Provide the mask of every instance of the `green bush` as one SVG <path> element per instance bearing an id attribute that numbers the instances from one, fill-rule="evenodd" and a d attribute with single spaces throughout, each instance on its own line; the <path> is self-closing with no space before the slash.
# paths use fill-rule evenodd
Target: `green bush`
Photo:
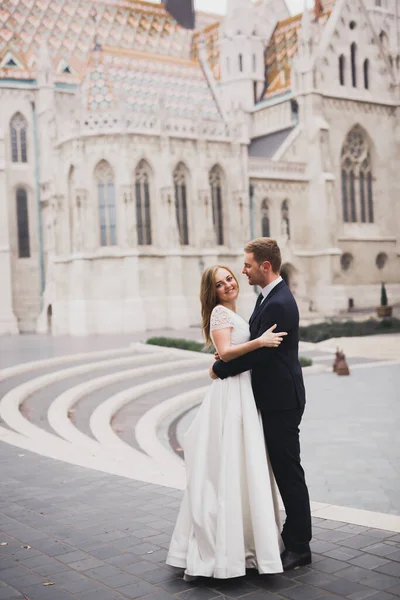
<path id="1" fill-rule="evenodd" d="M 370 319 L 362 322 L 350 321 L 341 322 L 331 321 L 308 325 L 300 327 L 300 340 L 315 343 L 332 338 L 351 337 L 373 335 L 385 333 L 400 333 L 400 319 L 394 318 L 388 318 L 382 320 Z"/>
<path id="2" fill-rule="evenodd" d="M 313 363 L 312 359 L 302 356 L 300 356 L 299 359 L 301 367 L 308 367 L 312 365 Z"/>
<path id="3" fill-rule="evenodd" d="M 214 353 L 214 348 L 205 349 L 203 344 L 198 342 L 181 338 L 156 337 L 151 337 L 145 343 L 159 346 L 176 348 L 198 352 Z M 312 360 L 304 357 L 300 357 L 300 363 L 302 367 L 312 366 Z"/>
<path id="4" fill-rule="evenodd" d="M 198 352 L 204 351 L 204 344 L 192 340 L 188 340 L 181 338 L 157 337 L 152 337 L 145 342 L 148 344 L 160 346 L 176 348 Z"/>

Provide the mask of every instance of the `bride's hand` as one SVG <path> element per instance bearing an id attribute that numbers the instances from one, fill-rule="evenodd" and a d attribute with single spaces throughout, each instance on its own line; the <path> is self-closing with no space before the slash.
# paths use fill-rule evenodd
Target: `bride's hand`
<path id="1" fill-rule="evenodd" d="M 258 338 L 262 347 L 269 347 L 273 348 L 277 347 L 282 343 L 283 337 L 287 335 L 287 332 L 279 332 L 275 333 L 274 331 L 278 325 L 275 324 L 270 328 L 263 334 Z"/>

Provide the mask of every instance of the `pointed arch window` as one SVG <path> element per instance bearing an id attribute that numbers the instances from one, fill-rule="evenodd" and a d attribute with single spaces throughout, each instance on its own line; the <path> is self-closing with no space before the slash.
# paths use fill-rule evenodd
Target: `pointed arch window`
<path id="1" fill-rule="evenodd" d="M 28 203 L 27 194 L 26 190 L 22 188 L 18 188 L 16 191 L 16 201 L 17 223 L 18 245 L 18 254 L 19 258 L 30 258 L 30 245 L 29 226 Z"/>
<path id="2" fill-rule="evenodd" d="M 282 203 L 281 206 L 281 217 L 282 235 L 287 237 L 287 239 L 290 239 L 290 224 L 289 209 L 289 205 L 288 200 L 285 199 Z"/>
<path id="3" fill-rule="evenodd" d="M 27 163 L 27 122 L 21 113 L 16 113 L 10 123 L 11 145 L 12 162 L 18 162 Z"/>
<path id="4" fill-rule="evenodd" d="M 365 89 L 369 89 L 369 60 L 367 59 L 366 58 L 363 64 L 364 84 Z"/>
<path id="5" fill-rule="evenodd" d="M 267 199 L 264 199 L 262 203 L 261 212 L 262 235 L 262 237 L 270 237 L 270 226 L 269 207 L 269 203 Z"/>
<path id="6" fill-rule="evenodd" d="M 353 87 L 357 87 L 357 47 L 355 42 L 354 41 L 351 45 L 351 65 L 352 85 Z"/>
<path id="7" fill-rule="evenodd" d="M 138 245 L 152 245 L 151 215 L 150 204 L 150 168 L 146 162 L 143 159 L 138 165 L 135 172 L 135 193 L 136 207 L 137 233 Z"/>
<path id="8" fill-rule="evenodd" d="M 345 85 L 345 56 L 343 55 L 342 54 L 339 58 L 339 77 L 340 85 Z"/>
<path id="9" fill-rule="evenodd" d="M 223 209 L 223 176 L 221 168 L 217 165 L 210 171 L 209 180 L 211 190 L 212 212 L 213 222 L 217 245 L 223 245 L 224 243 Z"/>
<path id="10" fill-rule="evenodd" d="M 365 133 L 359 126 L 355 126 L 348 134 L 342 149 L 341 162 L 341 178 L 342 200 L 343 222 L 353 222 L 370 223 L 374 221 L 373 197 L 373 179 L 370 148 Z"/>
<path id="11" fill-rule="evenodd" d="M 243 55 L 240 53 L 238 57 L 239 71 L 242 72 L 243 72 Z"/>
<path id="12" fill-rule="evenodd" d="M 175 194 L 176 217 L 180 243 L 182 245 L 189 245 L 188 215 L 187 210 L 187 200 L 188 178 L 187 170 L 183 163 L 179 163 L 176 168 L 173 174 Z"/>
<path id="13" fill-rule="evenodd" d="M 97 165 L 95 172 L 95 176 L 97 187 L 99 214 L 100 236 L 100 246 L 112 246 L 117 244 L 116 233 L 116 210 L 115 191 L 114 174 L 112 169 L 108 162 L 104 160 Z"/>

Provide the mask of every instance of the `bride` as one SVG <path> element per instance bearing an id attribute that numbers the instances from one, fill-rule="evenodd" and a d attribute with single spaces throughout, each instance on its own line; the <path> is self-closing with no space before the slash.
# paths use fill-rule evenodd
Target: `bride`
<path id="1" fill-rule="evenodd" d="M 268 463 L 263 433 L 252 391 L 250 370 L 236 376 L 214 381 L 184 439 L 184 448 L 187 478 L 187 486 L 173 534 L 166 563 L 185 570 L 184 580 L 191 580 L 197 576 L 221 578 L 231 578 L 245 575 L 247 568 L 256 568 L 260 574 L 282 573 L 279 513 L 272 472 Z M 249 341 L 249 325 L 235 312 L 239 288 L 238 281 L 229 268 L 216 265 L 205 270 L 201 282 L 202 325 L 207 347 L 214 345 L 221 359 L 226 362 L 263 346 L 278 347 L 286 333 L 274 333 L 275 325 L 257 339 Z"/>

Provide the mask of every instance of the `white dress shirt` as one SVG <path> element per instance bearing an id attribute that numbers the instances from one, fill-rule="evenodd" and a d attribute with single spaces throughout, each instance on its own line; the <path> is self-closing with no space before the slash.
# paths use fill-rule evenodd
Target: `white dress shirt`
<path id="1" fill-rule="evenodd" d="M 261 302 L 261 305 L 270 293 L 274 287 L 275 287 L 282 281 L 282 277 L 280 275 L 278 278 L 270 283 L 262 289 L 261 293 L 263 294 L 263 298 Z"/>

